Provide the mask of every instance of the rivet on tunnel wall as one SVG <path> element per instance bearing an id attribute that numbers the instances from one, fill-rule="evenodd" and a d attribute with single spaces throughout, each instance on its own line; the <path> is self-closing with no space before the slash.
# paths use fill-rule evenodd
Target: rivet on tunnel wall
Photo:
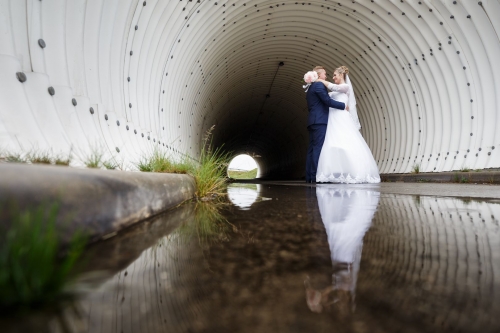
<path id="1" fill-rule="evenodd" d="M 120 153 L 120 149 L 117 147 L 116 146 L 116 150 L 119 154 Z"/>
<path id="2" fill-rule="evenodd" d="M 92 115 L 94 114 L 94 110 L 93 107 L 89 107 L 91 108 L 89 110 Z"/>
<path id="3" fill-rule="evenodd" d="M 48 89 L 48 93 L 52 96 L 55 95 L 55 89 L 53 87 L 49 87 Z"/>
<path id="4" fill-rule="evenodd" d="M 134 130 L 134 134 L 137 134 L 137 130 Z"/>
<path id="5" fill-rule="evenodd" d="M 104 117 L 106 121 L 107 119 L 108 121 L 108 117 L 106 113 Z"/>
<path id="6" fill-rule="evenodd" d="M 120 126 L 120 123 L 117 119 L 116 124 L 117 122 L 117 126 Z"/>
<path id="7" fill-rule="evenodd" d="M 26 74 L 22 72 L 17 72 L 16 75 L 17 79 L 22 83 L 26 81 L 27 79 Z"/>
<path id="8" fill-rule="evenodd" d="M 129 130 L 129 126 L 127 124 L 126 129 Z"/>
<path id="9" fill-rule="evenodd" d="M 39 39 L 38 42 L 38 43 L 41 48 L 45 48 L 46 46 L 46 44 L 44 40 L 43 39 Z"/>
<path id="10" fill-rule="evenodd" d="M 77 102 L 75 98 L 72 99 L 72 104 L 75 106 L 77 106 Z"/>

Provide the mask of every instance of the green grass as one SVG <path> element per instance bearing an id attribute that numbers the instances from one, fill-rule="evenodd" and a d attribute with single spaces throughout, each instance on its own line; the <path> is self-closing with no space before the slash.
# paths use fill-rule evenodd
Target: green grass
<path id="1" fill-rule="evenodd" d="M 120 167 L 119 166 L 117 163 L 116 163 L 110 160 L 111 161 L 105 161 L 101 164 L 107 169 L 110 170 L 114 170 Z"/>
<path id="2" fill-rule="evenodd" d="M 248 171 L 242 171 L 228 170 L 228 176 L 233 179 L 254 179 L 256 178 L 258 169 L 256 167 L 255 169 Z"/>
<path id="3" fill-rule="evenodd" d="M 39 151 L 32 151 L 28 153 L 27 158 L 32 164 L 52 164 L 52 159 L 49 152 Z"/>
<path id="4" fill-rule="evenodd" d="M 57 165 L 65 166 L 69 166 L 70 163 L 72 158 L 73 157 L 69 156 L 66 158 L 59 156 L 58 155 L 54 161 L 54 164 Z"/>
<path id="5" fill-rule="evenodd" d="M 98 149 L 92 149 L 92 150 L 89 155 L 87 155 L 84 161 L 84 164 L 89 168 L 101 168 L 103 162 L 104 154 L 102 150 Z"/>
<path id="6" fill-rule="evenodd" d="M 12 218 L 10 228 L 2 236 L 0 248 L 0 308 L 1 312 L 24 310 L 39 307 L 54 302 L 64 296 L 63 289 L 67 282 L 73 267 L 85 248 L 86 238 L 80 233 L 75 233 L 67 247 L 63 248 L 56 231 L 56 221 L 58 209 L 56 205 L 48 207 L 43 205 L 35 209 L 23 212 L 17 212 L 17 209 L 11 209 Z"/>
<path id="7" fill-rule="evenodd" d="M 421 165 L 417 164 L 413 166 L 412 173 L 418 174 L 419 172 L 420 174 L 420 166 Z"/>
<path id="8" fill-rule="evenodd" d="M 7 153 L 5 157 L 5 161 L 11 163 L 26 163 L 29 161 L 19 153 Z"/>
<path id="9" fill-rule="evenodd" d="M 188 174 L 192 175 L 195 179 L 196 183 L 196 197 L 205 199 L 209 198 L 213 198 L 224 195 L 227 185 L 227 170 L 230 154 L 222 150 L 222 148 L 212 149 L 208 141 L 213 127 L 208 132 L 204 140 L 199 162 L 191 161 L 186 157 L 179 161 L 175 160 L 170 156 L 156 148 L 148 155 L 142 157 L 136 166 L 140 171 L 147 172 L 173 173 Z"/>
<path id="10" fill-rule="evenodd" d="M 114 170 L 120 168 L 120 165 L 112 159 L 105 159 L 105 149 L 97 146 L 93 146 L 90 153 L 86 156 L 83 162 L 89 168 L 95 168 L 100 169 L 104 168 L 110 170 Z"/>
<path id="11" fill-rule="evenodd" d="M 60 155 L 55 156 L 49 151 L 39 150 L 35 148 L 26 153 L 22 152 L 18 153 L 14 153 L 3 151 L 0 152 L 0 159 L 7 162 L 20 163 L 42 164 L 53 165 L 63 165 L 68 166 L 72 160 L 71 151 L 68 156 Z"/>
<path id="12" fill-rule="evenodd" d="M 470 172 L 471 170 L 471 169 L 466 167 L 462 167 L 460 170 L 460 172 Z"/>
<path id="13" fill-rule="evenodd" d="M 455 173 L 453 177 L 453 182 L 456 183 L 469 183 L 469 179 L 465 177 L 460 175 L 457 173 Z"/>
<path id="14" fill-rule="evenodd" d="M 149 156 L 143 156 L 140 161 L 136 165 L 139 170 L 145 172 L 173 173 L 187 174 L 195 168 L 194 163 L 190 163 L 187 159 L 185 159 L 179 162 L 174 161 L 171 157 L 164 152 L 160 151 L 160 148 L 155 148 Z"/>

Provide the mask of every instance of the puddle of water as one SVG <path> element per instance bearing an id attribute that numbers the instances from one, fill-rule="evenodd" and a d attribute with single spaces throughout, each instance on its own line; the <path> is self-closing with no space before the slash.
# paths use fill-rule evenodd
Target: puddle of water
<path id="1" fill-rule="evenodd" d="M 319 332 L 326 331 L 357 332 L 498 332 L 500 328 L 500 263 L 500 203 L 419 196 L 380 194 L 377 186 L 321 185 L 317 187 L 253 186 L 233 184 L 228 192 L 232 203 L 218 211 L 211 208 L 195 209 L 194 204 L 185 205 L 172 216 L 145 223 L 130 231 L 96 246 L 92 251 L 99 254 L 92 262 L 91 271 L 98 271 L 81 298 L 55 315 L 47 315 L 24 321 L 36 323 L 37 332 Z M 21 331 L 21 321 L 10 322 L 10 332 Z"/>

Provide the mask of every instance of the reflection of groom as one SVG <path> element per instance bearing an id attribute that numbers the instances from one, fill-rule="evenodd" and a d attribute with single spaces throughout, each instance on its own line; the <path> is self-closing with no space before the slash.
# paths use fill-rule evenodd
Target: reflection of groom
<path id="1" fill-rule="evenodd" d="M 309 134 L 309 143 L 306 161 L 306 182 L 311 183 L 316 181 L 316 174 L 320 153 L 324 142 L 328 120 L 329 111 L 329 107 L 342 110 L 347 109 L 345 103 L 336 101 L 330 98 L 328 94 L 327 89 L 323 83 L 319 82 L 313 82 L 309 88 L 306 95 L 307 102 L 309 113 L 307 126 Z M 320 66 L 316 66 L 313 70 L 318 74 L 319 79 L 326 80 L 326 72 L 324 68 Z"/>

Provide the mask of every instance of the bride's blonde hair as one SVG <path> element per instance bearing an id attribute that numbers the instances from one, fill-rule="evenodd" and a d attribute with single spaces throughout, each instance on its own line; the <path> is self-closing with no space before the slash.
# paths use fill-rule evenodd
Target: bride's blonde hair
<path id="1" fill-rule="evenodd" d="M 346 66 L 342 66 L 336 69 L 335 70 L 336 73 L 343 75 L 344 82 L 346 79 L 347 74 L 348 76 L 349 70 Z"/>

